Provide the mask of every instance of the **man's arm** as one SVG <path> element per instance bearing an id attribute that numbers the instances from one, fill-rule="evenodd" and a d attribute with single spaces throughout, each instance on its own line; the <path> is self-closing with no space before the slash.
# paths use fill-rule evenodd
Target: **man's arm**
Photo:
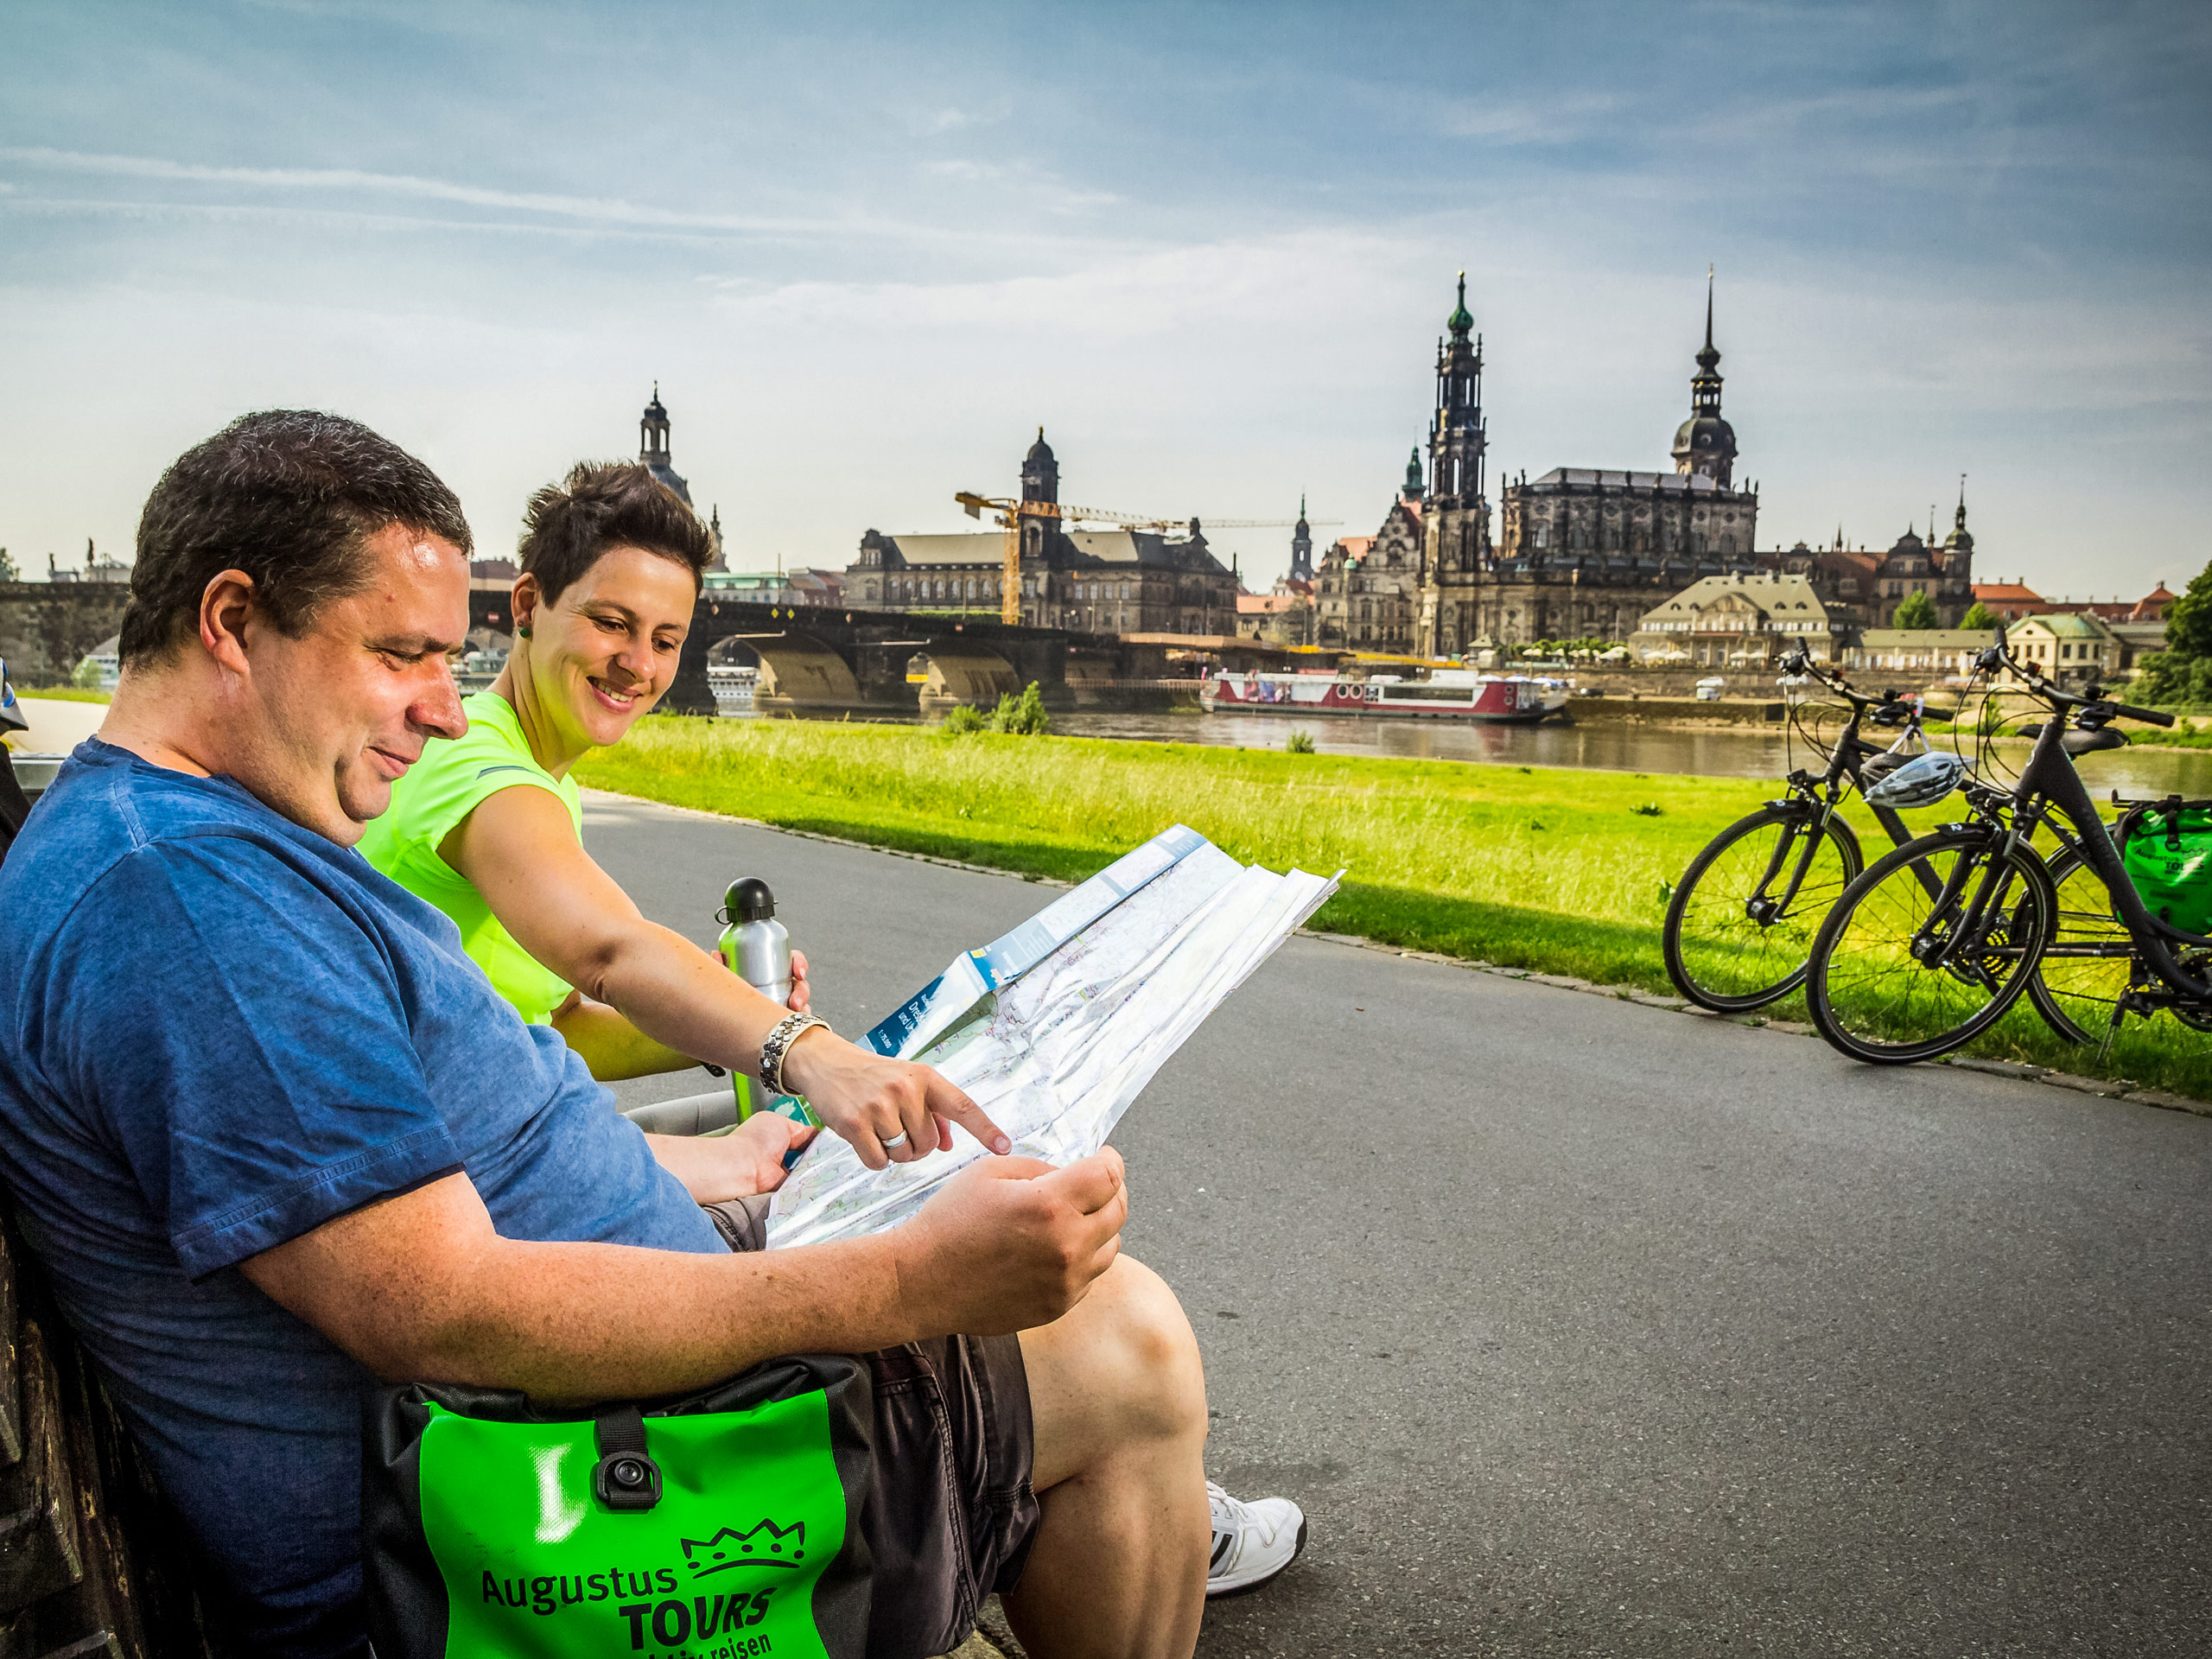
<path id="1" fill-rule="evenodd" d="M 626 893 L 583 851 L 561 801 L 536 786 L 516 786 L 487 797 L 441 842 L 439 855 L 471 882 L 521 947 L 586 996 L 616 1008 L 645 1035 L 677 1053 L 756 1074 L 762 1042 L 786 1012 L 675 931 L 644 918 Z M 785 1073 L 829 1127 L 850 1143 L 870 1169 L 923 1156 L 947 1142 L 938 1121 L 957 1122 L 994 1153 L 1010 1150 L 1010 1141 L 973 1102 L 928 1068 L 884 1058 L 817 1029 L 792 1045 Z M 906 1140 L 888 1155 L 880 1143 L 903 1136 Z"/>
<path id="2" fill-rule="evenodd" d="M 1128 1205 L 1120 1158 L 1109 1149 L 1058 1170 L 1030 1160 L 985 1160 L 963 1171 L 907 1225 L 873 1237 L 780 1251 L 702 1255 L 605 1244 L 536 1243 L 500 1237 L 468 1178 L 458 1173 L 349 1213 L 239 1264 L 248 1281 L 383 1377 L 519 1389 L 547 1404 L 652 1395 L 696 1389 L 785 1353 L 863 1351 L 949 1333 L 997 1334 L 1048 1324 L 1077 1303 L 1116 1255 Z"/>

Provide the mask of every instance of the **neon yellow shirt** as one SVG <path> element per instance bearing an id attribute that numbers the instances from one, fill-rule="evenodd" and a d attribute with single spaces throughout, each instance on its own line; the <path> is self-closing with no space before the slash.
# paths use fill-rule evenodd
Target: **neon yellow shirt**
<path id="1" fill-rule="evenodd" d="M 581 804 L 578 786 L 571 778 L 555 779 L 532 758 L 514 709 L 502 697 L 488 690 L 464 699 L 470 729 L 457 741 L 431 740 L 419 761 L 394 786 L 390 810 L 370 823 L 359 849 L 374 868 L 452 918 L 460 931 L 463 949 L 528 1022 L 545 1024 L 573 988 L 521 948 L 491 910 L 474 884 L 448 865 L 437 851 L 446 836 L 487 797 L 512 787 L 535 787 L 551 792 L 563 803 L 581 842 Z"/>

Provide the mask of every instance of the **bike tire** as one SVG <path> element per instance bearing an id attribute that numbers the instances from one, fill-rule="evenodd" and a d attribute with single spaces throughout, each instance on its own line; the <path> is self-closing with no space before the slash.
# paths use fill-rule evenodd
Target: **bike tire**
<path id="1" fill-rule="evenodd" d="M 1831 1046 L 1853 1058 L 1876 1065 L 1910 1064 L 1955 1052 L 1996 1022 L 2028 988 L 2053 925 L 2057 896 L 2041 859 L 2027 849 L 1999 849 L 1980 830 L 1950 830 L 1923 836 L 1888 855 L 1866 869 L 1830 911 L 1814 944 L 1805 983 L 1811 1020 Z M 1945 907 L 1955 917 L 1977 893 L 1988 861 L 2001 860 L 2006 874 L 1998 895 L 2000 918 L 1986 937 L 1988 944 L 1962 966 L 1929 967 L 1915 957 L 1910 944 L 1938 909 L 1926 877 L 1934 874 L 1940 893 L 1960 857 L 1974 858 L 1960 900 Z"/>
<path id="2" fill-rule="evenodd" d="M 1814 863 L 1790 912 L 1770 923 L 1755 922 L 1745 911 L 1750 887 L 1738 896 L 1724 891 L 1741 866 L 1763 874 L 1772 855 L 1758 852 L 1757 839 L 1771 830 L 1796 824 L 1801 835 L 1810 809 L 1777 803 L 1747 816 L 1724 830 L 1692 860 L 1671 897 L 1662 931 L 1662 957 L 1669 978 L 1681 995 L 1697 1005 L 1721 1014 L 1750 1011 L 1777 1001 L 1802 984 L 1818 922 L 1863 868 L 1863 856 L 1855 833 L 1838 817 L 1832 817 L 1821 833 L 1828 849 L 1815 851 Z M 1820 868 L 1831 855 L 1839 872 L 1832 877 Z M 1788 858 L 1799 856 L 1794 843 Z"/>
<path id="3" fill-rule="evenodd" d="M 2048 861 L 2048 868 L 2057 899 L 2053 935 L 2029 985 L 2028 993 L 2041 1017 L 2061 1039 L 2077 1044 L 2101 1043 L 2111 1027 L 2113 1011 L 2132 981 L 2134 946 L 2126 926 L 2117 919 L 2101 875 L 2074 848 L 2066 846 Z M 2058 954 L 2077 949 L 2100 951 L 2095 957 Z M 2104 955 L 2117 946 L 2124 954 Z"/>

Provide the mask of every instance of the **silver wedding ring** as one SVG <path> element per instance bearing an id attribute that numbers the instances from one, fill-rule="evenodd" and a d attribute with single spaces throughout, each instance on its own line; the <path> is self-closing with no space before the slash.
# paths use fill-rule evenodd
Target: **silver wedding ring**
<path id="1" fill-rule="evenodd" d="M 908 1137 L 906 1132 L 901 1131 L 898 1135 L 881 1140 L 880 1144 L 886 1151 L 893 1149 L 906 1143 Z"/>

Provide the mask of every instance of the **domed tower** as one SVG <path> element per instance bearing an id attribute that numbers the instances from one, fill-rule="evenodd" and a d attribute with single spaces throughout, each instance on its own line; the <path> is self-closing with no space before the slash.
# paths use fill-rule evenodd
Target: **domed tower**
<path id="1" fill-rule="evenodd" d="M 1058 474 L 1055 454 L 1045 441 L 1043 428 L 1039 426 L 1037 439 L 1026 455 L 1021 471 L 1022 500 L 1058 504 Z"/>
<path id="2" fill-rule="evenodd" d="M 671 489 L 690 507 L 692 504 L 686 480 L 674 472 L 671 454 L 671 423 L 669 413 L 659 399 L 656 380 L 652 397 L 642 413 L 640 426 L 641 446 L 639 458 L 658 480 Z"/>
<path id="3" fill-rule="evenodd" d="M 1424 475 L 1419 448 L 1416 445 L 1410 453 L 1402 493 L 1403 499 L 1417 505 L 1422 502 L 1424 496 Z"/>
<path id="4" fill-rule="evenodd" d="M 1946 626 L 1956 626 L 1949 613 L 1955 609 L 1961 617 L 1972 603 L 1972 563 L 1975 542 L 1967 525 L 1967 512 L 1964 501 L 1964 477 L 1962 474 L 1958 504 L 1955 512 L 1954 529 L 1944 540 L 1937 561 L 1942 580 L 1942 599 Z"/>
<path id="5" fill-rule="evenodd" d="M 1042 426 L 1039 428 L 1037 439 L 1026 455 L 1021 470 L 1021 501 L 1057 505 L 1059 474 L 1055 454 L 1045 440 Z M 1021 550 L 1024 563 L 1044 560 L 1048 544 L 1048 536 L 1055 523 L 1055 515 L 1021 514 Z"/>
<path id="6" fill-rule="evenodd" d="M 1294 530 L 1289 578 L 1294 581 L 1313 582 L 1314 575 L 1313 562 L 1313 540 L 1306 514 L 1306 497 L 1301 493 L 1300 515 Z"/>
<path id="7" fill-rule="evenodd" d="M 1705 342 L 1695 359 L 1700 368 L 1692 379 L 1693 416 L 1678 429 L 1672 451 L 1678 475 L 1704 474 L 1723 488 L 1730 488 L 1737 447 L 1732 428 L 1720 415 L 1722 378 L 1716 370 L 1720 356 L 1713 341 L 1713 304 L 1712 283 L 1709 272 L 1707 317 Z"/>

